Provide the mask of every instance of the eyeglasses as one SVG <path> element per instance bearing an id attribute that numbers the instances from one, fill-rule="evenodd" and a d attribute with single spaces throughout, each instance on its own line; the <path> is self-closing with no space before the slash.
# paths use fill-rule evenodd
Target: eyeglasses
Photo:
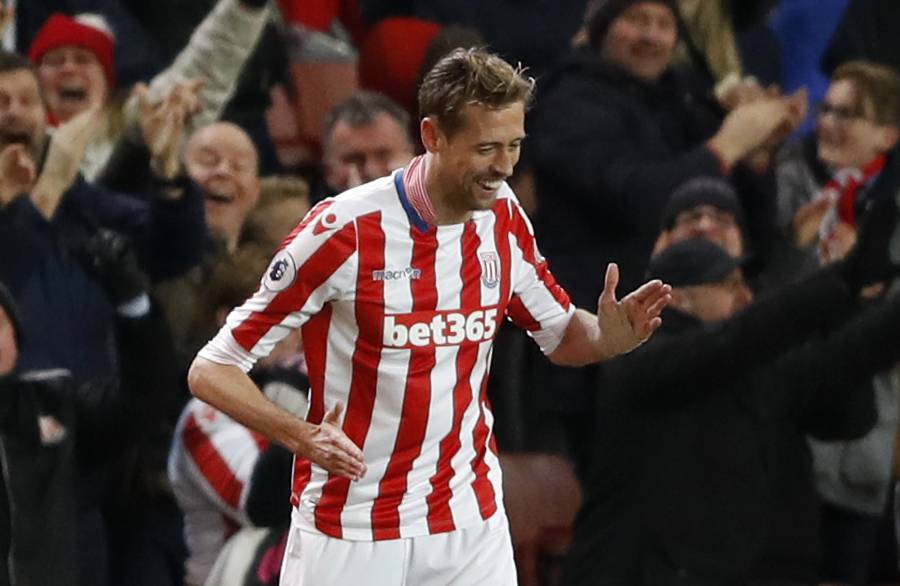
<path id="1" fill-rule="evenodd" d="M 827 102 L 822 102 L 817 105 L 816 110 L 817 117 L 821 118 L 829 114 L 833 115 L 836 121 L 842 123 L 846 123 L 865 118 L 863 114 L 858 107 L 832 105 Z"/>

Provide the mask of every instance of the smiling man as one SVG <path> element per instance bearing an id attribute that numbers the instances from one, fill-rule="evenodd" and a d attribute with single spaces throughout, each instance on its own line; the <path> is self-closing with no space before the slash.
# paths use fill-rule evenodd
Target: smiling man
<path id="1" fill-rule="evenodd" d="M 690 179 L 703 176 L 727 180 L 737 191 L 747 221 L 748 247 L 764 263 L 773 243 L 769 237 L 774 195 L 762 188 L 757 173 L 742 163 L 751 152 L 763 146 L 789 117 L 790 105 L 783 97 L 742 104 L 723 117 L 717 106 L 709 104 L 711 97 L 689 93 L 672 66 L 680 34 L 678 3 L 673 0 L 592 0 L 585 21 L 589 44 L 572 50 L 553 71 L 542 78 L 534 111 L 530 115 L 525 161 L 533 176 L 538 209 L 534 227 L 557 277 L 578 305 L 590 305 L 600 292 L 600 283 L 585 277 L 585 268 L 616 262 L 622 267 L 621 282 L 626 291 L 642 282 L 666 205 L 673 191 Z M 589 461 L 590 438 L 580 436 L 589 426 L 583 421 L 595 376 L 587 370 L 549 368 L 550 388 L 561 390 L 539 421 L 547 429 L 538 431 L 556 449 L 562 446 L 579 465 Z"/>
<path id="2" fill-rule="evenodd" d="M 295 452 L 292 525 L 280 583 L 286 586 L 367 583 L 387 586 L 465 584 L 512 586 L 517 580 L 502 496 L 501 474 L 491 427 L 493 418 L 485 392 L 493 341 L 504 316 L 528 331 L 551 361 L 575 366 L 609 358 L 643 343 L 660 324 L 659 313 L 669 300 L 668 287 L 654 280 L 618 302 L 615 296 L 618 268 L 609 266 L 598 316 L 576 308 L 553 277 L 538 250 L 528 220 L 505 180 L 512 174 L 524 136 L 524 117 L 533 83 L 499 57 L 480 50 L 456 50 L 440 61 L 426 76 L 419 91 L 421 137 L 427 152 L 401 170 L 323 201 L 303 220 L 271 263 L 256 294 L 228 317 L 226 324 L 194 361 L 188 379 L 194 395 Z M 305 422 L 269 403 L 244 373 L 297 327 L 302 329 L 311 382 L 309 413 Z"/>
<path id="3" fill-rule="evenodd" d="M 191 136 L 185 148 L 185 167 L 188 175 L 200 188 L 203 195 L 207 227 L 211 236 L 222 242 L 230 253 L 236 249 L 248 214 L 257 204 L 260 194 L 257 151 L 252 140 L 244 130 L 232 123 L 218 122 L 200 129 Z"/>
<path id="4" fill-rule="evenodd" d="M 14 144 L 23 144 L 33 161 L 39 161 L 45 144 L 46 132 L 46 111 L 37 80 L 33 71 L 24 60 L 11 54 L 5 54 L 0 60 L 0 150 Z"/>

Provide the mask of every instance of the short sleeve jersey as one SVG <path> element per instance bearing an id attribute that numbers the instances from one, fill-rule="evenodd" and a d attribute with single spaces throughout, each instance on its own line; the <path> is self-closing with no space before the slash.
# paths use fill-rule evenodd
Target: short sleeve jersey
<path id="1" fill-rule="evenodd" d="M 199 354 L 212 361 L 248 370 L 293 328 L 301 328 L 311 387 L 308 421 L 318 424 L 338 400 L 346 405 L 341 428 L 363 451 L 368 470 L 362 479 L 353 483 L 300 458 L 296 459 L 292 499 L 300 518 L 332 537 L 356 540 L 378 540 L 447 532 L 486 520 L 502 508 L 501 478 L 486 387 L 492 347 L 501 319 L 508 318 L 529 333 L 547 354 L 560 343 L 574 309 L 567 294 L 556 282 L 537 248 L 530 222 L 505 182 L 492 209 L 475 211 L 468 222 L 434 227 L 423 222 L 408 201 L 401 170 L 325 201 L 313 208 L 287 239 L 270 264 L 255 295 L 231 313 L 221 331 Z"/>

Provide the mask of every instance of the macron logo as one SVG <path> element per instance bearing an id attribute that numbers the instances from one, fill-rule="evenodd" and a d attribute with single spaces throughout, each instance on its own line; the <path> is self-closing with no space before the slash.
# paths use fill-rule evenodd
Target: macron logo
<path id="1" fill-rule="evenodd" d="M 411 280 L 417 280 L 421 278 L 421 270 L 411 267 L 406 267 L 405 269 L 399 270 L 384 269 L 378 270 L 374 270 L 372 273 L 372 279 L 378 281 Z"/>

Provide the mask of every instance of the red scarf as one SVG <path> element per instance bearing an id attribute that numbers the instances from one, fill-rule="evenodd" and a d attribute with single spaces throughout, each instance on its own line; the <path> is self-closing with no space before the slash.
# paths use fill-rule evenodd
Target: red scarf
<path id="1" fill-rule="evenodd" d="M 838 195 L 836 206 L 838 216 L 840 220 L 856 228 L 856 201 L 860 188 L 866 185 L 881 172 L 886 162 L 886 154 L 881 154 L 856 173 L 850 173 L 841 181 L 833 179 L 825 186 L 825 190 L 834 190 Z"/>

